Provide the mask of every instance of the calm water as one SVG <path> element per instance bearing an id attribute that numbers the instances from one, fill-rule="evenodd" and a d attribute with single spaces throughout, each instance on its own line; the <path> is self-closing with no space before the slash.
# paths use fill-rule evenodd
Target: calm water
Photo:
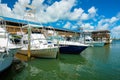
<path id="1" fill-rule="evenodd" d="M 120 80 L 120 41 L 113 41 L 113 43 L 109 45 L 107 45 L 103 47 L 90 47 L 88 48 L 79 55 L 75 55 L 61 54 L 59 59 L 34 59 L 26 63 L 25 64 L 26 67 L 21 71 L 19 72 L 15 72 L 13 68 L 8 71 L 7 70 L 7 75 L 3 75 L 2 77 L 3 79 L 1 80 Z"/>

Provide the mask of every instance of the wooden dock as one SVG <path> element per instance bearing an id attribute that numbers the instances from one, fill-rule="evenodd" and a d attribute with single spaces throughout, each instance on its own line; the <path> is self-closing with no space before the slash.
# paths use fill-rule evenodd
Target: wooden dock
<path id="1" fill-rule="evenodd" d="M 29 58 L 28 56 L 23 54 L 17 53 L 16 53 L 15 57 L 21 60 L 22 61 L 28 61 L 34 59 L 34 57 Z"/>

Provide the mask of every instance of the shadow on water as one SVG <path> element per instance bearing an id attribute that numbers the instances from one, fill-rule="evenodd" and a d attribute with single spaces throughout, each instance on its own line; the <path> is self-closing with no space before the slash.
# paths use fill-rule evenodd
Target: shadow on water
<path id="1" fill-rule="evenodd" d="M 77 73 L 78 69 L 82 66 L 80 65 L 85 65 L 87 61 L 86 60 L 86 59 L 79 55 L 72 55 L 66 54 L 68 55 L 64 54 L 61 54 L 59 59 L 39 59 L 37 58 L 27 62 L 26 65 L 26 66 L 20 73 L 16 73 L 15 71 L 15 75 L 10 69 L 9 71 L 8 78 L 4 79 L 5 80 L 71 80 L 75 78 L 78 78 L 79 76 L 78 71 Z"/>
<path id="2" fill-rule="evenodd" d="M 62 63 L 71 64 L 85 64 L 87 61 L 85 58 L 80 55 L 68 54 L 61 54 L 60 59 L 61 64 Z"/>
<path id="3" fill-rule="evenodd" d="M 102 47 L 90 47 L 88 48 L 84 51 L 83 51 L 81 55 L 82 55 L 82 56 L 87 58 L 87 60 L 93 60 L 105 63 L 108 61 L 110 53 L 110 45 L 106 45 Z"/>
<path id="4" fill-rule="evenodd" d="M 23 70 L 25 66 L 23 62 L 19 60 L 14 60 L 10 67 L 7 68 L 7 69 L 0 73 L 0 80 L 13 80 L 13 76 L 14 76 L 19 73 Z"/>
<path id="5" fill-rule="evenodd" d="M 71 80 L 76 79 L 74 80 L 78 79 L 76 80 L 80 79 L 80 75 L 81 76 L 79 72 L 82 71 L 84 66 L 87 65 L 87 61 L 88 62 L 85 58 L 80 55 L 75 55 L 63 54 L 65 55 L 61 55 L 59 66 L 60 68 L 60 78 L 64 80 Z"/>
<path id="6" fill-rule="evenodd" d="M 37 58 L 35 59 L 34 59 L 30 61 L 27 62 L 26 65 L 25 69 L 20 73 L 19 74 L 15 76 L 13 80 L 49 80 L 47 79 L 52 80 L 53 80 L 55 76 L 56 78 L 57 74 L 56 72 L 59 70 L 59 64 L 58 66 L 59 62 L 57 59 L 41 59 Z"/>

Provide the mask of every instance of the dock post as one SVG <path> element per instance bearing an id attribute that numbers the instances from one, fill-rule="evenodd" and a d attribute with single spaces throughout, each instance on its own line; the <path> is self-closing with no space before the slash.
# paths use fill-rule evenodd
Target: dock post
<path id="1" fill-rule="evenodd" d="M 31 45 L 31 28 L 29 24 L 28 31 L 28 59 L 30 59 L 31 55 L 31 49 L 30 51 Z"/>
<path id="2" fill-rule="evenodd" d="M 57 41 L 58 50 L 57 55 L 57 59 L 60 59 L 60 55 L 59 46 L 59 41 Z"/>

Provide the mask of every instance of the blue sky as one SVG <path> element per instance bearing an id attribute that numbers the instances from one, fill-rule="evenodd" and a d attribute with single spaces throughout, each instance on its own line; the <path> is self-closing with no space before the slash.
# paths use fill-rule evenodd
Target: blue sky
<path id="1" fill-rule="evenodd" d="M 30 4 L 35 7 L 35 19 L 31 18 L 31 21 L 34 21 L 39 22 L 44 25 L 44 24 L 48 26 L 52 26 L 61 28 L 65 28 L 73 30 L 77 30 L 81 27 L 85 30 L 110 30 L 111 32 L 111 37 L 113 37 L 120 38 L 120 4 L 119 6 L 120 0 L 0 0 L 1 4 L 0 5 L 1 9 L 0 11 L 0 15 L 3 16 L 19 19 L 24 19 L 25 15 L 25 9 L 26 11 L 25 5 Z"/>

